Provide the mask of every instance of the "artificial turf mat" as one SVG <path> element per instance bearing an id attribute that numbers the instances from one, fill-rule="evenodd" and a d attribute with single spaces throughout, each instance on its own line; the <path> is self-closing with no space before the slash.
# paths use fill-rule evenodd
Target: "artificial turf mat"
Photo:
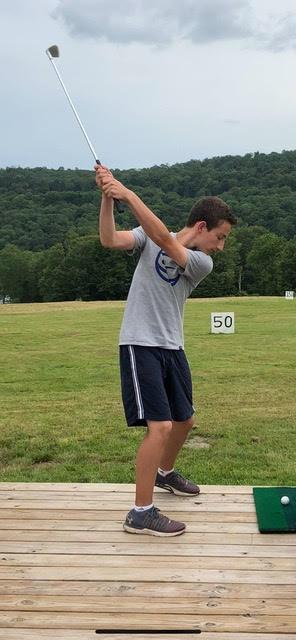
<path id="1" fill-rule="evenodd" d="M 262 533 L 296 532 L 296 487 L 268 487 L 266 488 L 253 488 L 253 493 L 259 530 Z M 281 498 L 284 496 L 288 496 L 290 501 L 288 505 L 281 505 Z"/>

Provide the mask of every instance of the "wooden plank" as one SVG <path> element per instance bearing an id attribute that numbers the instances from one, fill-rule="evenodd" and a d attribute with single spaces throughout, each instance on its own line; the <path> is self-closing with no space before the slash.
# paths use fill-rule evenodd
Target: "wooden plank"
<path id="1" fill-rule="evenodd" d="M 12 542 L 26 542 L 63 542 L 94 543 L 105 542 L 106 538 L 106 533 L 102 531 L 95 532 L 89 531 L 43 531 L 35 530 L 29 531 L 25 530 L 11 531 L 9 533 L 0 530 L 0 541 L 6 542 L 8 538 Z M 207 544 L 224 545 L 230 544 L 249 545 L 253 544 L 264 547 L 275 546 L 295 546 L 296 539 L 294 534 L 245 534 L 207 533 L 206 538 Z M 108 532 L 108 537 L 109 543 L 125 543 L 130 544 L 131 540 L 135 541 L 143 547 L 148 544 L 155 546 L 161 544 L 167 547 L 167 539 L 160 538 L 156 536 L 136 536 L 125 532 L 120 524 L 118 530 Z M 170 538 L 170 546 L 180 545 L 180 538 L 182 541 L 182 545 L 204 544 L 205 540 L 205 535 L 201 533 L 186 531 L 182 538 L 176 537 Z"/>
<path id="2" fill-rule="evenodd" d="M 78 580 L 125 581 L 136 582 L 140 581 L 147 582 L 159 582 L 164 583 L 168 581 L 173 583 L 184 582 L 216 582 L 244 583 L 254 584 L 258 583 L 273 584 L 296 584 L 296 571 L 290 571 L 285 574 L 280 571 L 268 570 L 254 571 L 250 570 L 220 570 L 202 569 L 162 568 L 158 570 L 149 568 L 144 569 L 131 566 L 127 568 L 115 567 L 43 567 L 41 572 L 39 567 L 0 567 L 0 580 L 16 580 L 20 579 L 37 580 Z"/>
<path id="3" fill-rule="evenodd" d="M 199 639 L 196 635 L 195 640 L 295 640 L 295 634 L 277 633 L 236 633 L 217 633 L 208 632 L 200 634 Z M 115 635 L 108 640 L 118 640 Z M 121 636 L 121 640 L 125 640 L 123 636 Z M 183 636 L 183 640 L 185 640 Z"/>
<path id="4" fill-rule="evenodd" d="M 113 483 L 43 483 L 13 482 L 1 482 L 1 490 L 25 490 L 66 491 L 71 493 L 74 491 L 87 492 L 91 491 L 114 492 L 126 492 L 128 493 L 135 492 L 136 484 Z M 247 494 L 252 494 L 253 488 L 252 486 L 232 485 L 205 485 L 200 485 L 201 493 L 214 493 Z M 156 487 L 154 492 L 159 493 L 163 492 L 163 490 Z"/>
<path id="5" fill-rule="evenodd" d="M 143 600 L 143 598 L 116 597 L 70 596 L 26 596 L 6 595 L 1 597 L 1 610 L 5 611 L 58 612 L 91 613 L 118 613 L 118 611 L 125 614 L 141 613 L 146 614 L 171 614 L 174 606 L 178 608 L 178 614 L 201 615 L 207 615 L 210 611 L 217 615 L 248 615 L 251 611 L 252 615 L 295 616 L 295 599 L 283 599 L 279 600 L 271 599 L 264 600 L 260 599 L 187 598 L 154 598 Z"/>
<path id="6" fill-rule="evenodd" d="M 234 503 L 234 501 L 228 502 L 208 502 L 196 501 L 182 499 L 179 500 L 172 498 L 170 507 L 167 501 L 155 499 L 155 505 L 165 504 L 166 508 L 173 509 L 176 513 L 189 512 L 199 513 L 206 512 L 221 512 L 223 513 L 236 511 L 238 513 L 255 513 L 255 508 L 253 504 Z M 133 500 L 118 501 L 80 500 L 73 501 L 71 500 L 46 500 L 46 509 L 51 510 L 61 509 L 64 510 L 73 510 L 74 505 L 76 510 L 90 510 L 98 511 L 102 510 L 106 511 L 119 509 L 128 511 L 133 503 Z M 2 508 L 13 507 L 16 511 L 19 509 L 44 509 L 44 501 L 40 500 L 28 500 L 24 499 L 16 500 L 12 499 L 10 500 L 0 499 L 0 511 Z"/>
<path id="7" fill-rule="evenodd" d="M 102 633 L 96 636 L 94 631 L 83 630 L 53 629 L 41 629 L 37 630 L 31 629 L 22 629 L 22 635 L 21 639 L 19 630 L 10 628 L 0 629 L 0 640 L 131 640 L 131 635 L 123 633 L 119 636 L 115 633 Z M 177 632 L 175 635 L 162 633 L 161 635 L 145 633 L 137 633 L 132 636 L 133 640 L 295 640 L 295 634 L 277 633 L 273 634 L 257 633 L 218 633 L 204 632 L 200 634 L 195 633 L 183 635 Z"/>
<path id="8" fill-rule="evenodd" d="M 124 640 L 123 635 L 120 635 L 120 639 L 114 634 L 106 636 L 106 634 L 97 636 L 93 630 L 89 631 L 86 630 L 80 631 L 65 629 L 52 630 L 46 629 L 40 629 L 36 630 L 32 629 L 22 629 L 21 636 L 19 629 L 4 628 L 0 629 L 0 639 L 3 640 L 107 640 L 107 638 L 115 640 Z M 144 636 L 140 636 L 133 636 L 134 640 L 144 640 Z M 130 636 L 125 636 L 126 640 L 130 640 Z M 166 636 L 167 640 L 171 640 L 171 636 Z M 183 636 L 179 636 L 179 640 L 184 640 Z M 190 636 L 186 635 L 186 640 L 189 640 Z M 161 635 L 162 640 L 165 640 L 165 636 Z M 156 640 L 155 635 L 152 639 Z M 195 636 L 191 636 L 192 640 Z M 173 637 L 177 640 L 177 637 Z M 216 640 L 220 640 L 217 637 Z"/>
<path id="9" fill-rule="evenodd" d="M 259 571 L 268 569 L 276 571 L 296 572 L 296 558 L 276 558 L 226 557 L 216 556 L 212 557 L 208 556 L 200 557 L 158 556 L 145 556 L 137 555 L 132 557 L 124 555 L 93 555 L 49 554 L 21 553 L 12 555 L 1 553 L 0 560 L 0 573 L 1 571 L 1 566 L 62 567 L 72 567 L 76 566 L 89 567 L 117 567 L 129 569 L 132 563 L 133 568 L 169 568 L 173 566 L 176 569 L 208 569 L 227 570 L 230 566 L 236 570 L 248 570 Z"/>
<path id="10" fill-rule="evenodd" d="M 216 545 L 212 544 L 182 545 L 175 544 L 166 548 L 163 544 L 155 545 L 136 543 L 91 543 L 51 542 L 8 542 L 0 542 L 0 552 L 2 556 L 0 564 L 7 564 L 6 556 L 26 554 L 34 554 L 34 558 L 38 554 L 65 555 L 71 555 L 76 554 L 82 557 L 107 555 L 113 557 L 112 562 L 116 562 L 115 556 L 128 556 L 154 557 L 165 556 L 169 561 L 174 562 L 174 558 L 184 558 L 191 557 L 193 561 L 197 557 L 209 557 L 240 558 L 262 558 L 267 565 L 274 558 L 286 558 L 291 559 L 290 569 L 293 568 L 293 563 L 296 556 L 296 548 L 292 546 L 269 546 L 265 547 L 252 545 Z M 129 558 L 129 563 L 135 561 Z"/>
<path id="11" fill-rule="evenodd" d="M 80 521 L 92 519 L 98 521 L 113 520 L 122 522 L 126 516 L 127 510 L 122 508 L 105 511 L 81 510 L 70 509 L 65 511 L 61 508 L 46 510 L 43 504 L 43 509 L 21 508 L 11 508 L 1 509 L 1 521 L 5 518 L 15 518 L 17 514 L 17 519 L 47 519 L 78 520 Z M 223 511 L 218 513 L 207 512 L 203 512 L 202 517 L 202 522 L 218 522 L 229 523 L 233 522 L 252 523 L 257 523 L 256 513 L 239 513 L 236 511 L 223 513 Z M 186 512 L 186 522 L 195 522 L 201 520 L 199 512 Z M 173 509 L 168 508 L 165 513 L 176 520 L 179 516 Z"/>
<path id="12" fill-rule="evenodd" d="M 214 598 L 245 598 L 296 599 L 296 585 L 280 584 L 269 584 L 259 583 L 253 584 L 212 582 L 214 583 L 172 583 L 142 582 L 94 581 L 80 581 L 44 580 L 41 575 L 39 580 L 25 579 L 21 578 L 12 580 L 7 579 L 0 580 L 0 594 L 23 595 L 56 595 L 103 596 L 107 598 L 124 596 L 131 598 L 139 597 L 144 599 L 151 598 L 195 598 L 199 597 Z"/>
<path id="13" fill-rule="evenodd" d="M 22 629 L 22 640 L 100 640 L 131 640 L 130 634 L 126 635 L 121 633 L 120 636 L 113 633 L 101 633 L 100 635 L 96 635 L 94 631 L 90 631 L 86 630 L 82 631 L 77 631 L 65 629 L 54 630 L 44 629 L 35 630 L 33 629 Z M 133 640 L 172 640 L 172 635 L 162 634 L 158 636 L 154 634 L 138 634 L 133 634 Z M 20 632 L 16 629 L 0 629 L 0 640 L 20 640 Z M 186 640 L 197 640 L 197 634 L 186 634 Z M 184 640 L 184 635 L 178 633 L 174 634 L 174 640 Z M 289 640 L 290 636 L 282 636 L 282 640 Z M 220 635 L 217 639 L 215 640 L 219 640 Z M 238 636 L 235 637 L 239 640 Z"/>
<path id="14" fill-rule="evenodd" d="M 118 525 L 122 524 L 121 519 L 113 520 L 100 521 L 94 520 L 83 520 L 79 519 L 73 520 L 41 520 L 36 519 L 32 520 L 24 519 L 2 519 L 0 526 L 1 530 L 45 530 L 49 531 L 53 530 L 84 531 L 113 531 L 118 530 Z M 224 532 L 227 533 L 258 533 L 258 523 L 251 523 L 239 522 L 235 523 L 215 522 L 198 522 L 190 522 L 187 528 L 189 532 L 210 533 Z"/>
<path id="15" fill-rule="evenodd" d="M 222 632 L 230 631 L 239 633 L 251 631 L 255 632 L 292 633 L 296 631 L 296 616 L 270 616 L 249 614 L 249 616 L 237 615 L 238 616 L 213 615 L 209 621 L 208 616 L 169 614 L 142 614 L 134 613 L 132 617 L 128 614 L 117 613 L 117 615 L 105 613 L 76 613 L 72 612 L 66 613 L 56 612 L 54 616 L 50 613 L 42 612 L 28 612 L 13 613 L 0 611 L 0 626 L 23 628 L 57 628 L 64 627 L 70 629 L 103 629 L 122 630 L 126 629 L 135 630 L 161 630 L 172 629 L 182 631 L 188 630 L 192 631 L 197 630 L 208 631 L 211 624 L 211 631 Z"/>
<path id="16" fill-rule="evenodd" d="M 131 640 L 131 635 L 123 633 L 119 636 L 115 633 L 111 633 L 95 635 L 94 631 L 80 630 L 79 631 L 64 629 L 41 629 L 37 630 L 31 629 L 22 629 L 22 638 L 20 639 L 20 634 L 18 629 L 0 629 L 0 640 Z M 201 635 L 196 633 L 183 635 L 177 632 L 175 635 L 162 633 L 161 635 L 145 633 L 137 633 L 132 636 L 133 640 L 229 640 L 295 640 L 295 634 L 277 633 L 273 634 L 257 633 L 220 633 L 203 632 Z"/>
<path id="17" fill-rule="evenodd" d="M 22 629 L 21 636 L 20 635 L 19 629 L 4 628 L 0 629 L 0 639 L 3 640 L 131 640 L 130 634 L 120 634 L 120 636 L 112 633 L 96 635 L 94 631 L 61 629 L 56 630 L 52 629 Z M 133 634 L 133 640 L 172 640 L 172 635 L 162 634 L 158 636 L 154 634 L 140 634 Z M 193 634 L 186 634 L 186 640 L 197 640 L 197 633 Z M 184 640 L 184 635 L 177 633 L 174 636 L 174 640 Z M 274 636 L 265 636 L 262 640 L 279 640 Z M 283 635 L 280 640 L 290 640 L 292 636 Z M 254 638 L 246 637 L 242 640 L 254 640 Z M 220 635 L 214 639 L 218 640 L 222 637 Z M 235 640 L 240 640 L 238 635 Z M 261 640 L 261 636 L 255 639 Z M 202 637 L 198 634 L 200 638 Z"/>
<path id="18" fill-rule="evenodd" d="M 10 531 L 8 536 L 6 531 L 0 531 L 0 541 L 7 541 L 7 537 L 11 541 L 17 541 L 42 542 L 44 541 L 93 543 L 106 542 L 106 532 L 78 531 L 54 531 L 50 532 L 44 531 L 25 531 L 27 530 Z M 121 524 L 117 531 L 108 532 L 108 541 L 111 543 L 129 543 L 136 538 L 139 544 L 143 546 L 148 544 L 153 546 L 161 544 L 167 548 L 167 539 L 155 536 L 137 536 L 126 533 L 123 529 Z M 252 542 L 253 534 L 238 534 L 210 533 L 206 535 L 207 544 L 245 544 L 250 545 Z M 204 534 L 187 532 L 182 535 L 182 544 L 201 544 L 205 542 L 205 538 Z M 285 545 L 293 544 L 296 541 L 292 534 L 285 534 Z M 178 536 L 170 538 L 170 546 L 180 545 L 180 538 Z M 276 544 L 284 544 L 283 537 L 278 535 L 279 542 Z"/>
<path id="19" fill-rule="evenodd" d="M 0 490 L 0 501 L 7 500 L 11 501 L 28 500 L 32 501 L 39 500 L 68 502 L 69 498 L 69 492 L 53 491 L 44 491 L 35 489 L 23 491 L 17 490 L 6 491 Z M 253 494 L 234 494 L 210 493 L 208 494 L 204 493 L 197 496 L 185 498 L 187 505 L 193 504 L 218 503 L 223 499 L 223 503 L 240 504 L 254 504 Z M 116 496 L 116 503 L 127 503 L 125 502 L 133 503 L 135 494 L 131 491 L 128 495 L 126 492 L 117 492 L 113 495 L 107 492 L 84 492 L 82 496 L 80 491 L 71 493 L 71 500 L 80 502 L 83 496 L 84 501 L 94 501 L 105 502 L 111 499 L 113 503 Z M 155 501 L 159 504 L 165 503 L 167 506 L 168 494 L 170 502 L 174 504 L 184 504 L 184 497 L 172 495 L 165 491 L 156 493 Z"/>
<path id="20" fill-rule="evenodd" d="M 87 542 L 92 543 L 105 542 L 107 534 L 103 531 L 50 531 L 52 532 L 35 530 L 29 531 L 20 529 L 16 531 L 0 531 L 0 541 L 5 542 L 8 537 L 10 541 L 47 542 L 79 542 L 83 543 Z M 295 546 L 296 539 L 295 534 L 291 533 L 281 534 L 245 534 L 207 533 L 206 540 L 208 544 L 234 545 L 237 544 L 247 545 L 272 546 L 276 545 L 281 546 Z M 167 547 L 167 539 L 160 538 L 156 536 L 136 536 L 125 532 L 120 524 L 117 531 L 108 532 L 108 541 L 111 543 L 129 543 L 136 538 L 138 542 L 142 547 L 148 544 L 155 546 L 161 544 Z M 204 533 L 186 531 L 182 536 L 182 545 L 193 544 L 202 544 L 206 541 Z M 180 544 L 180 539 L 178 535 L 177 537 L 170 538 L 170 546 L 176 545 Z"/>

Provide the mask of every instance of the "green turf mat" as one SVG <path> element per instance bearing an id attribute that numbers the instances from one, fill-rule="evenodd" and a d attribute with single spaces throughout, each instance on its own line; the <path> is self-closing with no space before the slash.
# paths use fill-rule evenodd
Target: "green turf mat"
<path id="1" fill-rule="evenodd" d="M 268 487 L 266 488 L 253 488 L 253 494 L 255 503 L 257 519 L 260 532 L 263 533 L 288 532 L 286 533 L 296 532 L 296 487 Z M 290 500 L 289 505 L 281 505 L 281 498 L 284 496 L 288 496 Z"/>

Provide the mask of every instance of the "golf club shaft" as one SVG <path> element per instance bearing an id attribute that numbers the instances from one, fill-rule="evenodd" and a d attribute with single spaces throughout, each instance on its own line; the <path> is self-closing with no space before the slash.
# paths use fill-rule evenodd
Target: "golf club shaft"
<path id="1" fill-rule="evenodd" d="M 59 72 L 50 53 L 47 50 L 48 57 L 53 66 L 53 67 L 61 85 L 70 105 L 79 125 L 81 129 L 89 147 L 94 158 L 96 163 L 101 166 L 101 163 L 97 156 L 96 152 L 87 134 L 75 107 L 67 90 Z M 124 210 L 121 203 L 118 199 L 114 199 L 114 203 L 118 212 L 123 212 Z"/>

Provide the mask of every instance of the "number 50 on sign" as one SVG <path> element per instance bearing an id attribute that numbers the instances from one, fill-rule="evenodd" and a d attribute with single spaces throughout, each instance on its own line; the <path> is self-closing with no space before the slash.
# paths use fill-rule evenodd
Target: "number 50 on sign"
<path id="1" fill-rule="evenodd" d="M 211 333 L 234 333 L 234 312 L 215 312 L 211 314 Z"/>

